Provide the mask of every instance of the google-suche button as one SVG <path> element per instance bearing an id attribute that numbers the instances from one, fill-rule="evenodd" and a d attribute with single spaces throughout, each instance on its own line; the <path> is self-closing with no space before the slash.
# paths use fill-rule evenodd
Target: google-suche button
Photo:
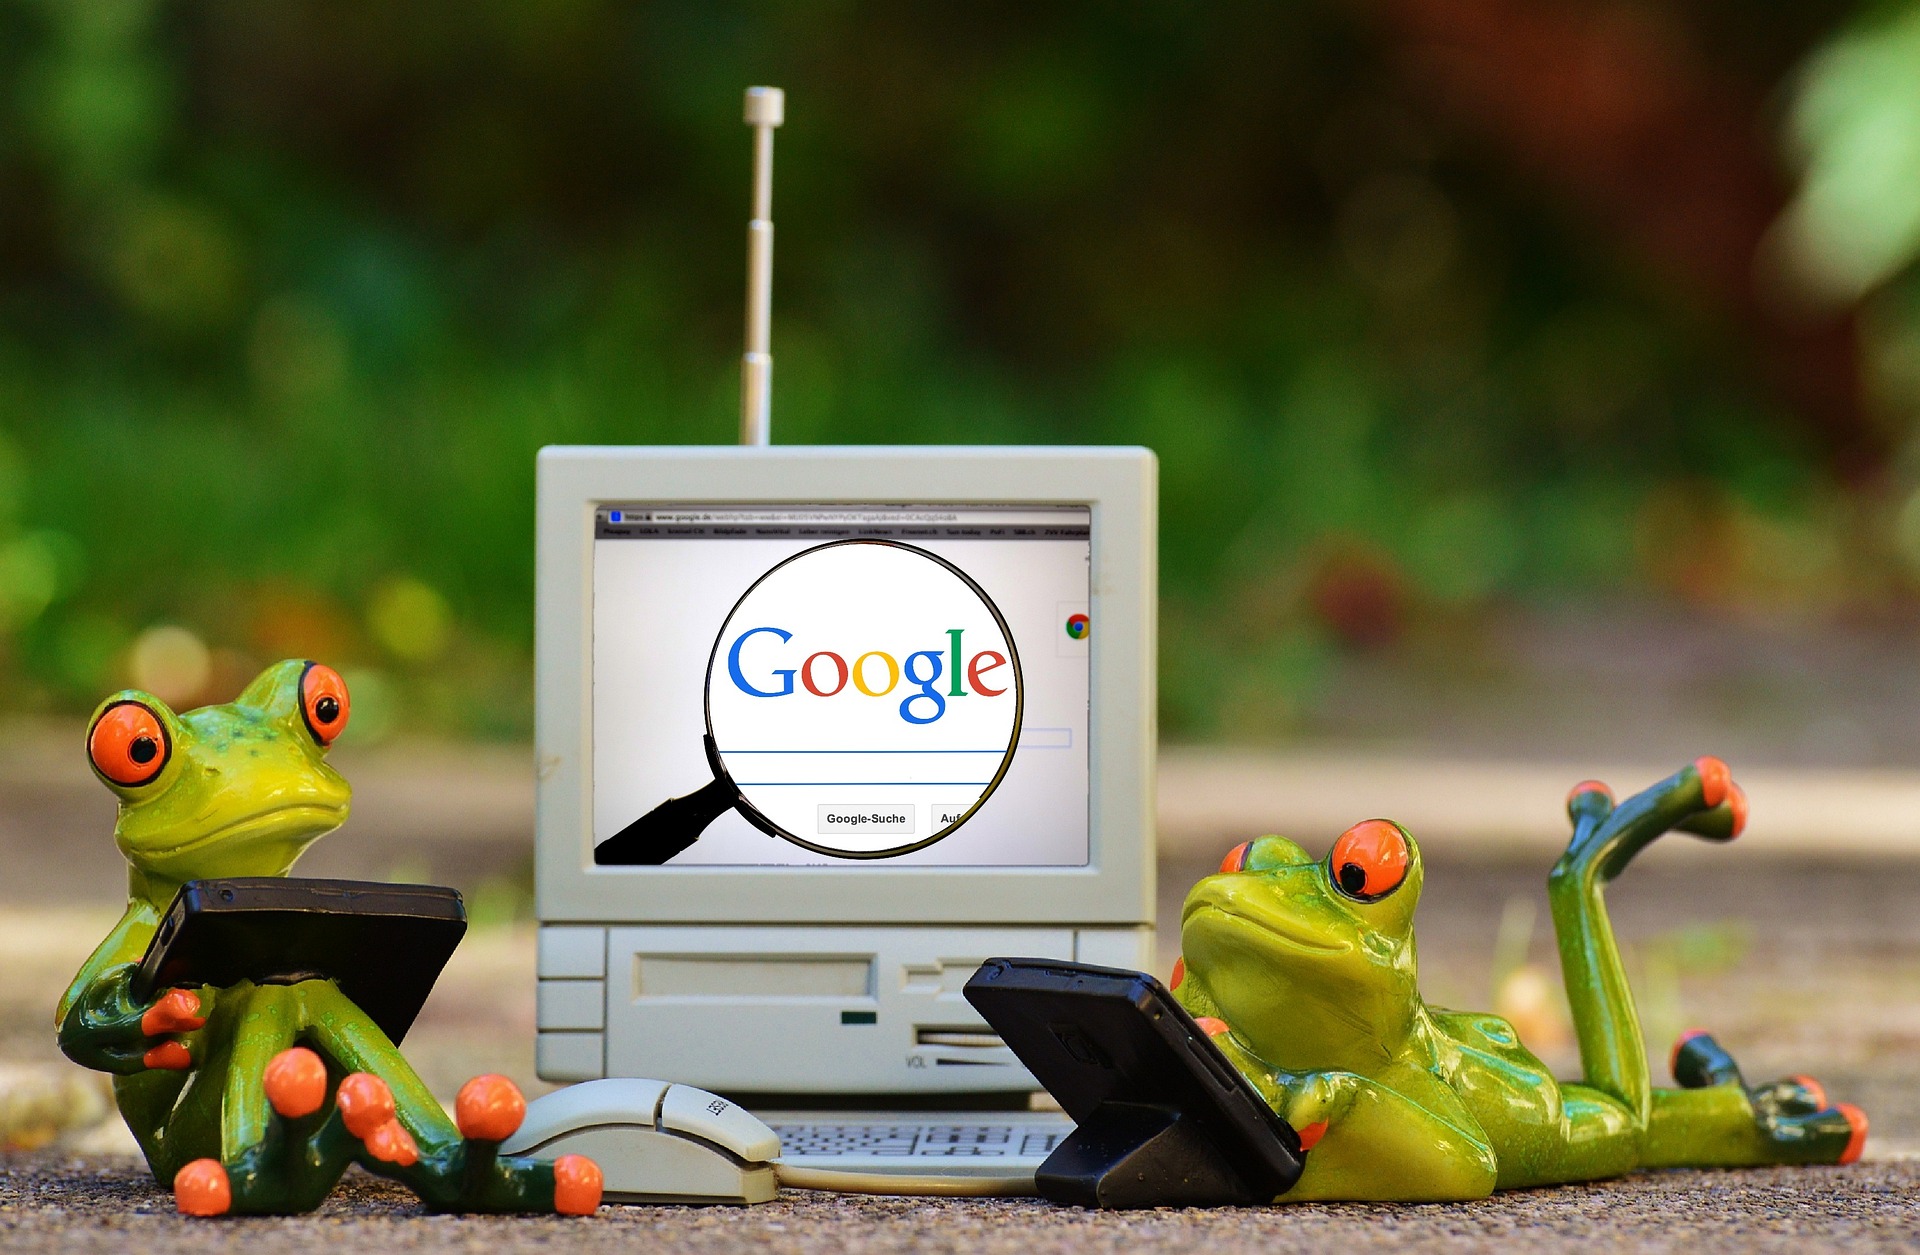
<path id="1" fill-rule="evenodd" d="M 819 834 L 873 832 L 911 835 L 915 829 L 915 806 L 911 804 L 821 804 L 817 807 Z"/>

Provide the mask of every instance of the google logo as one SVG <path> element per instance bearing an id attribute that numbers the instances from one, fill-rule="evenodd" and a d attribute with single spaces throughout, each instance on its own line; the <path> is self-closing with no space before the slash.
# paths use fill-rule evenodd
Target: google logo
<path id="1" fill-rule="evenodd" d="M 885 697 L 894 692 L 904 678 L 911 691 L 898 702 L 900 718 L 913 725 L 933 724 L 947 712 L 947 699 L 975 694 L 995 698 L 1007 692 L 1006 686 L 992 687 L 991 673 L 1008 664 L 1008 657 L 994 649 L 977 650 L 962 666 L 964 629 L 947 629 L 947 648 L 914 651 L 901 660 L 886 651 L 873 650 L 857 654 L 850 663 L 843 654 L 828 649 L 809 653 L 797 666 L 777 667 L 768 664 L 789 661 L 794 652 L 780 648 L 791 643 L 794 634 L 776 626 L 757 626 L 738 633 L 726 651 L 729 680 L 744 694 L 762 699 L 795 696 L 796 685 L 817 698 L 837 697 L 850 686 L 867 697 Z M 756 683 L 749 679 L 743 657 L 750 640 L 763 635 L 777 638 L 778 646 L 768 641 L 753 649 Z M 943 675 L 949 680 L 945 693 L 938 687 Z"/>

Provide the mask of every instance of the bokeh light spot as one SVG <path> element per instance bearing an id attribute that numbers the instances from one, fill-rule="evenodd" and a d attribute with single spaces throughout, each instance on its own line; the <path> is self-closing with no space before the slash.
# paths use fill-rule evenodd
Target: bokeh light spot
<path id="1" fill-rule="evenodd" d="M 445 598 L 434 588 L 413 577 L 399 577 L 388 581 L 376 590 L 367 611 L 368 625 L 375 638 L 393 655 L 408 662 L 431 662 L 443 654 L 450 640 L 453 623 L 452 612 Z"/>
<path id="2" fill-rule="evenodd" d="M 189 629 L 176 625 L 163 624 L 149 627 L 135 639 L 129 661 L 133 684 L 176 707 L 195 702 L 205 691 L 212 676 L 213 662 L 211 652 L 203 640 Z"/>

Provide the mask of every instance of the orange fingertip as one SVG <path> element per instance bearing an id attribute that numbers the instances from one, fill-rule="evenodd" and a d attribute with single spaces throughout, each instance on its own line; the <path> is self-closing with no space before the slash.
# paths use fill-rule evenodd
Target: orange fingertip
<path id="1" fill-rule="evenodd" d="M 1670 1051 L 1669 1060 L 1669 1074 L 1673 1074 L 1677 1067 L 1678 1058 L 1683 1047 L 1690 1041 L 1701 1036 L 1706 1036 L 1708 1031 L 1697 1027 L 1684 1030 L 1675 1041 Z"/>
<path id="2" fill-rule="evenodd" d="M 417 1145 L 409 1132 L 395 1119 L 389 1119 L 362 1140 L 369 1153 L 381 1161 L 409 1167 L 418 1161 L 419 1155 Z"/>
<path id="3" fill-rule="evenodd" d="M 1868 1119 L 1863 1110 L 1853 1104 L 1841 1103 L 1837 1108 L 1846 1118 L 1852 1131 L 1849 1141 L 1838 1162 L 1842 1164 L 1850 1164 L 1858 1161 L 1861 1156 L 1868 1133 Z"/>
<path id="4" fill-rule="evenodd" d="M 1604 782 L 1590 779 L 1581 782 L 1572 787 L 1566 796 L 1566 802 L 1569 806 L 1579 797 L 1585 794 L 1596 793 L 1603 795 L 1610 802 L 1614 800 L 1613 792 Z"/>
<path id="5" fill-rule="evenodd" d="M 1744 831 L 1748 817 L 1748 801 L 1743 789 L 1737 784 L 1731 784 L 1729 788 L 1728 801 L 1732 816 L 1732 824 L 1730 836 L 1736 838 Z"/>
<path id="6" fill-rule="evenodd" d="M 589 1215 L 599 1206 L 603 1193 L 603 1174 L 597 1163 L 588 1157 L 576 1154 L 565 1154 L 556 1159 L 553 1164 L 555 1180 L 554 1205 L 556 1213 L 564 1215 Z"/>
<path id="7" fill-rule="evenodd" d="M 203 1158 L 191 1162 L 179 1170 L 173 1181 L 177 1209 L 183 1214 L 202 1217 L 225 1215 L 232 1207 L 232 1191 L 228 1175 L 219 1161 L 211 1158 Z"/>
<path id="8" fill-rule="evenodd" d="M 1326 1121 L 1318 1121 L 1305 1126 L 1297 1132 L 1302 1151 L 1310 1151 L 1316 1146 L 1327 1131 L 1328 1125 Z"/>
<path id="9" fill-rule="evenodd" d="M 455 1104 L 456 1122 L 463 1136 L 467 1138 L 488 1141 L 504 1141 L 520 1127 L 526 1112 L 526 1102 L 518 1087 L 506 1077 L 494 1074 L 473 1077 L 459 1091 Z"/>
<path id="10" fill-rule="evenodd" d="M 1183 956 L 1177 956 L 1171 972 L 1170 983 L 1170 988 L 1176 990 L 1180 987 L 1184 980 L 1186 973 Z"/>
<path id="11" fill-rule="evenodd" d="M 1700 777 L 1704 804 L 1709 808 L 1717 807 L 1727 796 L 1731 781 L 1730 769 L 1721 759 L 1711 756 L 1703 756 L 1696 759 L 1693 765 Z"/>
<path id="12" fill-rule="evenodd" d="M 200 1013 L 200 999 L 193 991 L 175 988 L 162 996 L 143 1014 L 140 1027 L 144 1035 L 155 1036 L 194 1030 L 204 1026 L 205 1018 Z"/>
<path id="13" fill-rule="evenodd" d="M 1210 1037 L 1216 1036 L 1229 1031 L 1229 1026 L 1222 1020 L 1215 1017 L 1202 1016 L 1196 1018 L 1195 1023 L 1202 1031 Z"/>
<path id="14" fill-rule="evenodd" d="M 327 1076 L 324 1064 L 315 1052 L 303 1047 L 295 1047 L 280 1052 L 270 1061 L 263 1073 L 263 1084 L 268 1098 L 277 1113 L 286 1118 L 300 1118 L 313 1114 L 325 1101 Z"/>
<path id="15" fill-rule="evenodd" d="M 342 1080 L 336 1093 L 336 1104 L 350 1133 L 364 1141 L 386 1124 L 394 1120 L 395 1107 L 391 1090 L 383 1081 L 369 1073 L 353 1073 Z"/>
<path id="16" fill-rule="evenodd" d="M 143 1066 L 149 1069 L 160 1070 L 188 1070 L 192 1065 L 191 1054 L 185 1045 L 175 1041 L 165 1041 L 146 1051 L 142 1058 Z"/>
<path id="17" fill-rule="evenodd" d="M 1828 1105 L 1827 1094 L 1822 1083 L 1815 1078 L 1804 1074 L 1796 1074 L 1786 1078 L 1807 1090 L 1816 1109 L 1825 1109 Z"/>
<path id="18" fill-rule="evenodd" d="M 1243 871 L 1252 843 L 1244 842 L 1230 849 L 1223 858 L 1217 870 L 1222 874 L 1228 874 Z"/>

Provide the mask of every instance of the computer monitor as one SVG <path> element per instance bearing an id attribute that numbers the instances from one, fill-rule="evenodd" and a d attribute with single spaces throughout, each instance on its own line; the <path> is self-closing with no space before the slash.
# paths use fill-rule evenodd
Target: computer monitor
<path id="1" fill-rule="evenodd" d="M 1036 1086 L 960 995 L 981 960 L 1009 952 L 1139 969 L 1149 965 L 1153 903 L 1156 460 L 1143 448 L 850 447 L 545 448 L 538 459 L 536 894 L 540 918 L 538 1071 L 548 1080 L 649 1075 L 737 1094 L 846 1095 L 1014 1094 Z"/>

